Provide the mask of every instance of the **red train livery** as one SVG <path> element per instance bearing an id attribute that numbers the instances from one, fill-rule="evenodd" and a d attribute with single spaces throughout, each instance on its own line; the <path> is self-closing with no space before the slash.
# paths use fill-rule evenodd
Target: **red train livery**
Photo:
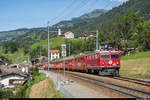
<path id="1" fill-rule="evenodd" d="M 64 69 L 64 68 L 68 70 L 77 71 L 84 71 L 90 73 L 96 73 L 100 75 L 108 75 L 119 76 L 120 63 L 121 53 L 118 51 L 99 51 L 101 52 L 93 53 L 89 54 L 76 57 L 62 60 L 58 61 L 51 61 L 50 64 L 49 68 L 52 69 Z M 44 69 L 47 69 L 48 67 L 47 63 L 43 64 Z"/>

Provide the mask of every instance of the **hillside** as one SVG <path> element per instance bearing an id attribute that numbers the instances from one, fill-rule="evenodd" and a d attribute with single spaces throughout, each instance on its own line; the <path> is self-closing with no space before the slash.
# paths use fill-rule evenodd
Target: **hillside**
<path id="1" fill-rule="evenodd" d="M 47 29 L 45 28 L 37 28 L 33 29 L 29 29 L 31 30 L 25 34 L 19 36 L 11 40 L 14 40 L 18 42 L 21 48 L 22 47 L 25 45 L 32 45 L 34 43 L 39 42 L 39 41 L 47 38 Z M 52 37 L 53 34 L 50 33 L 50 37 Z"/>
<path id="2" fill-rule="evenodd" d="M 61 51 L 61 44 L 65 44 L 63 43 L 67 44 L 66 51 L 67 49 L 67 55 L 69 55 L 69 42 L 70 44 L 70 52 L 71 56 L 73 53 L 74 55 L 79 54 L 82 52 L 82 53 L 84 52 L 93 51 L 95 49 L 95 45 L 93 45 L 95 42 L 94 41 L 90 39 L 86 40 L 82 39 L 74 39 L 58 38 L 51 38 L 50 41 L 50 49 L 57 49 Z M 44 40 L 40 42 L 34 44 L 30 46 L 30 51 L 32 52 L 31 55 L 33 57 L 39 57 L 40 55 L 40 51 L 42 56 L 47 56 L 47 50 L 48 48 L 47 44 L 47 40 L 48 39 Z M 92 44 L 90 42 L 89 44 L 89 41 L 93 41 Z"/>
<path id="3" fill-rule="evenodd" d="M 8 54 L 3 54 L 1 50 L 0 53 L 5 57 L 12 61 L 12 63 L 21 63 L 26 60 L 27 61 L 28 61 L 28 57 L 29 53 L 25 54 L 24 53 L 24 49 L 29 49 L 30 51 L 30 57 L 35 58 L 33 57 L 47 56 L 47 51 L 48 47 L 47 43 L 47 39 L 45 40 L 43 40 L 40 42 L 35 43 L 30 46 L 28 47 L 30 48 L 21 48 L 17 51 L 13 53 L 13 54 L 9 52 Z M 68 47 L 68 43 L 71 43 L 70 50 L 71 56 L 72 54 L 74 55 L 78 54 L 82 51 L 84 51 L 83 47 L 83 43 L 86 42 L 84 39 L 77 39 L 71 40 L 73 39 L 57 38 L 51 38 L 50 41 L 50 49 L 57 49 L 61 50 L 61 44 L 66 43 L 67 43 L 67 51 L 69 50 Z M 89 45 L 88 43 L 87 45 Z M 68 53 L 67 54 L 68 56 Z"/>
<path id="4" fill-rule="evenodd" d="M 65 26 L 70 26 L 70 25 L 84 22 L 88 22 L 92 20 L 94 18 L 98 17 L 98 16 L 103 14 L 107 12 L 108 12 L 108 10 L 100 9 L 97 9 L 93 10 L 94 11 L 81 15 L 83 16 L 72 18 L 71 20 L 67 20 L 61 21 L 58 23 L 52 26 L 55 27 L 64 26 L 67 25 Z"/>
<path id="5" fill-rule="evenodd" d="M 0 44 L 5 41 L 7 41 L 12 40 L 12 39 L 24 34 L 30 31 L 30 29 L 25 28 L 21 28 L 23 29 L 19 29 L 10 31 L 4 31 L 0 32 Z"/>
<path id="6" fill-rule="evenodd" d="M 71 27 L 67 28 L 69 27 L 63 27 L 65 31 L 65 29 L 69 29 L 76 33 L 81 34 L 84 32 L 87 32 L 92 31 L 98 29 L 100 30 L 100 28 L 103 24 L 103 26 L 109 23 L 109 22 L 113 22 L 117 20 L 118 16 L 118 15 L 123 16 L 128 12 L 134 12 L 138 14 L 139 16 L 143 17 L 144 20 L 146 20 L 150 18 L 149 10 L 150 8 L 150 1 L 148 0 L 129 0 L 128 2 L 124 3 L 121 5 L 112 9 L 105 13 L 95 18 L 94 18 L 89 22 L 85 22 L 77 24 L 75 24 L 70 28 Z"/>

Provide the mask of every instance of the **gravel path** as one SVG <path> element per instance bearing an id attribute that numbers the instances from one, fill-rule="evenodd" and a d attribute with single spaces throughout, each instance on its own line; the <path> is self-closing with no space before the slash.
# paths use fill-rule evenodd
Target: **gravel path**
<path id="1" fill-rule="evenodd" d="M 53 80 L 58 90 L 60 90 L 60 92 L 64 93 L 67 97 L 68 98 L 109 98 L 109 97 L 99 93 L 95 91 L 95 90 L 83 85 L 78 83 L 78 82 L 71 80 L 68 81 L 67 79 L 64 79 L 64 77 L 63 76 L 59 77 L 58 78 L 57 74 L 54 73 L 50 71 L 51 72 L 43 71 L 41 70 L 40 72 L 44 73 Z M 56 83 L 58 82 L 59 84 Z M 65 81 L 63 80 L 67 80 Z"/>

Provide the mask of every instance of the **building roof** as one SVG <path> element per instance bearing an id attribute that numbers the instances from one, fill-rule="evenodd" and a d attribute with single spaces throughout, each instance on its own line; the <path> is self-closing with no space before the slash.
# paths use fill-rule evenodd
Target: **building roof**
<path id="1" fill-rule="evenodd" d="M 67 32 L 65 32 L 65 34 L 69 34 L 73 32 L 69 31 Z"/>
<path id="2" fill-rule="evenodd" d="M 12 74 L 14 74 L 22 76 L 26 76 L 25 73 L 22 72 L 22 69 L 18 68 L 12 68 L 8 66 L 0 66 L 1 74 L 0 72 L 0 77 L 6 76 Z"/>
<path id="3" fill-rule="evenodd" d="M 2 78 L 6 76 L 13 75 L 17 75 L 23 77 L 27 77 L 27 75 L 20 73 L 10 72 L 12 73 L 8 73 L 0 75 L 1 79 Z"/>
<path id="4" fill-rule="evenodd" d="M 51 54 L 52 53 L 59 53 L 61 51 L 57 50 L 49 50 Z"/>
<path id="5" fill-rule="evenodd" d="M 66 37 L 62 34 L 60 35 L 57 36 L 59 37 Z"/>

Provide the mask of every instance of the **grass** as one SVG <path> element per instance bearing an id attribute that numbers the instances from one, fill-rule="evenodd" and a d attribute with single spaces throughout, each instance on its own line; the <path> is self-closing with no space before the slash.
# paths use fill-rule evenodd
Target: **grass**
<path id="1" fill-rule="evenodd" d="M 30 81 L 30 85 L 31 83 L 32 85 L 37 83 L 45 79 L 46 77 L 46 75 L 42 73 L 39 73 L 39 75 L 37 75 L 34 77 L 33 78 L 31 82 Z"/>
<path id="2" fill-rule="evenodd" d="M 30 94 L 29 98 L 66 98 L 66 96 L 58 91 L 55 86 L 53 82 L 50 78 L 46 78 L 46 79 L 32 86 L 31 90 L 31 94 Z"/>
<path id="3" fill-rule="evenodd" d="M 135 59 L 147 58 L 150 58 L 150 51 L 146 51 L 148 52 L 141 52 L 134 54 L 133 54 L 129 56 L 124 56 L 120 59 L 122 60 L 126 60 Z"/>
<path id="4" fill-rule="evenodd" d="M 28 55 L 24 55 L 23 53 L 23 49 L 22 48 L 20 49 L 16 52 L 12 54 L 12 53 L 5 54 L 1 52 L 3 51 L 0 52 L 4 57 L 5 57 L 12 61 L 12 63 L 22 63 L 24 61 L 28 61 Z"/>
<path id="5" fill-rule="evenodd" d="M 121 65 L 120 74 L 122 76 L 130 77 L 144 79 L 150 79 L 150 58 L 142 58 L 144 59 L 139 59 L 125 60 L 121 61 Z"/>
<path id="6" fill-rule="evenodd" d="M 150 51 L 146 51 L 148 52 L 142 52 L 128 56 L 125 56 L 121 58 L 121 62 L 120 75 L 123 76 L 135 78 L 146 79 L 150 79 Z"/>
<path id="7" fill-rule="evenodd" d="M 24 96 L 28 98 L 31 91 L 31 87 L 35 84 L 36 84 L 41 81 L 45 79 L 46 79 L 46 75 L 42 73 L 39 73 L 39 75 L 36 75 L 31 81 L 29 85 L 29 87 L 26 91 L 26 96 Z"/>
<path id="8" fill-rule="evenodd" d="M 0 89 L 0 93 L 4 94 L 1 96 L 0 97 L 1 98 L 10 98 L 14 89 Z"/>
<path id="9" fill-rule="evenodd" d="M 48 80 L 48 83 L 49 85 L 45 92 L 45 93 L 42 94 L 42 97 L 45 98 L 66 98 L 66 96 L 56 89 L 56 87 L 53 82 L 50 78 L 46 79 Z"/>
<path id="10" fill-rule="evenodd" d="M 75 39 L 77 40 L 71 39 L 69 39 L 57 37 L 55 38 L 51 38 L 50 41 L 50 48 L 52 49 L 57 48 L 61 48 L 61 44 L 64 44 L 66 42 L 64 41 L 73 42 L 80 42 L 85 40 L 83 39 Z M 41 45 L 43 48 L 47 49 L 48 48 L 47 43 L 48 40 L 46 40 L 48 39 L 44 40 L 40 42 L 36 43 L 32 45 L 31 46 L 31 50 L 35 49 L 36 48 Z"/>

